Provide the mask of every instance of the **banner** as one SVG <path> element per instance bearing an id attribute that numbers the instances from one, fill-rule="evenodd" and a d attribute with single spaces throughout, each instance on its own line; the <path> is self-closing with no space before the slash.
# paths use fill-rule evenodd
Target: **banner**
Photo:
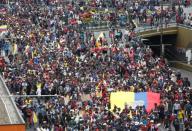
<path id="1" fill-rule="evenodd" d="M 98 37 L 96 41 L 96 47 L 101 47 L 102 45 L 101 46 L 102 43 L 100 41 L 101 38 L 103 40 L 105 37 L 103 32 L 101 32 Z"/>
<path id="2" fill-rule="evenodd" d="M 103 47 L 99 47 L 91 48 L 90 51 L 92 52 L 99 53 L 99 52 L 111 50 L 112 52 L 116 52 L 120 49 L 118 48 L 113 47 L 113 48 L 106 46 L 101 46 Z"/>
<path id="3" fill-rule="evenodd" d="M 159 105 L 160 103 L 160 95 L 159 93 L 147 92 L 133 93 L 135 92 L 112 92 L 110 95 L 111 110 L 115 109 L 114 108 L 114 106 L 116 106 L 121 109 L 121 112 L 125 107 L 125 105 L 130 106 L 134 109 L 135 108 L 138 106 L 145 106 L 145 107 L 148 113 L 149 112 L 155 107 L 155 104 Z"/>
<path id="4" fill-rule="evenodd" d="M 3 32 L 7 31 L 7 25 L 1 25 L 0 28 L 0 33 Z"/>

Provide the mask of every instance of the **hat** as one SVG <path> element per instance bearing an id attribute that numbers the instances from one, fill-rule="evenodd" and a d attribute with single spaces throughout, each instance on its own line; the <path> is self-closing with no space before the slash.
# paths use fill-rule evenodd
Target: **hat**
<path id="1" fill-rule="evenodd" d="M 154 120 L 149 121 L 152 123 L 154 123 Z"/>
<path id="2" fill-rule="evenodd" d="M 139 125 L 139 121 L 138 123 L 136 120 L 135 125 Z"/>

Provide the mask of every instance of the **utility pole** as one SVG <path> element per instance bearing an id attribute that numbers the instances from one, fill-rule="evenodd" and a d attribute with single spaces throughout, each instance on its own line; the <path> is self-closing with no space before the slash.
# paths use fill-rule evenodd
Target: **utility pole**
<path id="1" fill-rule="evenodd" d="M 161 33 L 160 38 L 161 52 L 161 56 L 165 57 L 164 56 L 164 50 L 163 37 L 163 0 L 161 0 L 161 17 L 160 21 L 161 25 Z"/>

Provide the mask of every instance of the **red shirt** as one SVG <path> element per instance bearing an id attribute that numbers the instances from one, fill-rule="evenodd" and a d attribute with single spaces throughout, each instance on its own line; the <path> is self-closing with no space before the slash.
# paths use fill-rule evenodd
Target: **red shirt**
<path id="1" fill-rule="evenodd" d="M 183 84 L 183 81 L 181 80 L 177 80 L 177 84 L 180 86 L 184 85 Z"/>

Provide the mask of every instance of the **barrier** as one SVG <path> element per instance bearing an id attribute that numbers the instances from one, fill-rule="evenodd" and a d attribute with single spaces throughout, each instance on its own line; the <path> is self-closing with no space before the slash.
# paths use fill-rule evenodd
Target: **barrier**
<path id="1" fill-rule="evenodd" d="M 9 124 L 7 125 L 0 125 L 0 131 L 25 131 L 25 125 L 21 124 L 11 124 L 13 125 Z"/>
<path id="2" fill-rule="evenodd" d="M 187 71 L 192 72 L 192 65 L 189 65 L 185 63 L 179 62 L 175 62 L 173 66 L 174 67 L 180 69 L 186 70 Z"/>

